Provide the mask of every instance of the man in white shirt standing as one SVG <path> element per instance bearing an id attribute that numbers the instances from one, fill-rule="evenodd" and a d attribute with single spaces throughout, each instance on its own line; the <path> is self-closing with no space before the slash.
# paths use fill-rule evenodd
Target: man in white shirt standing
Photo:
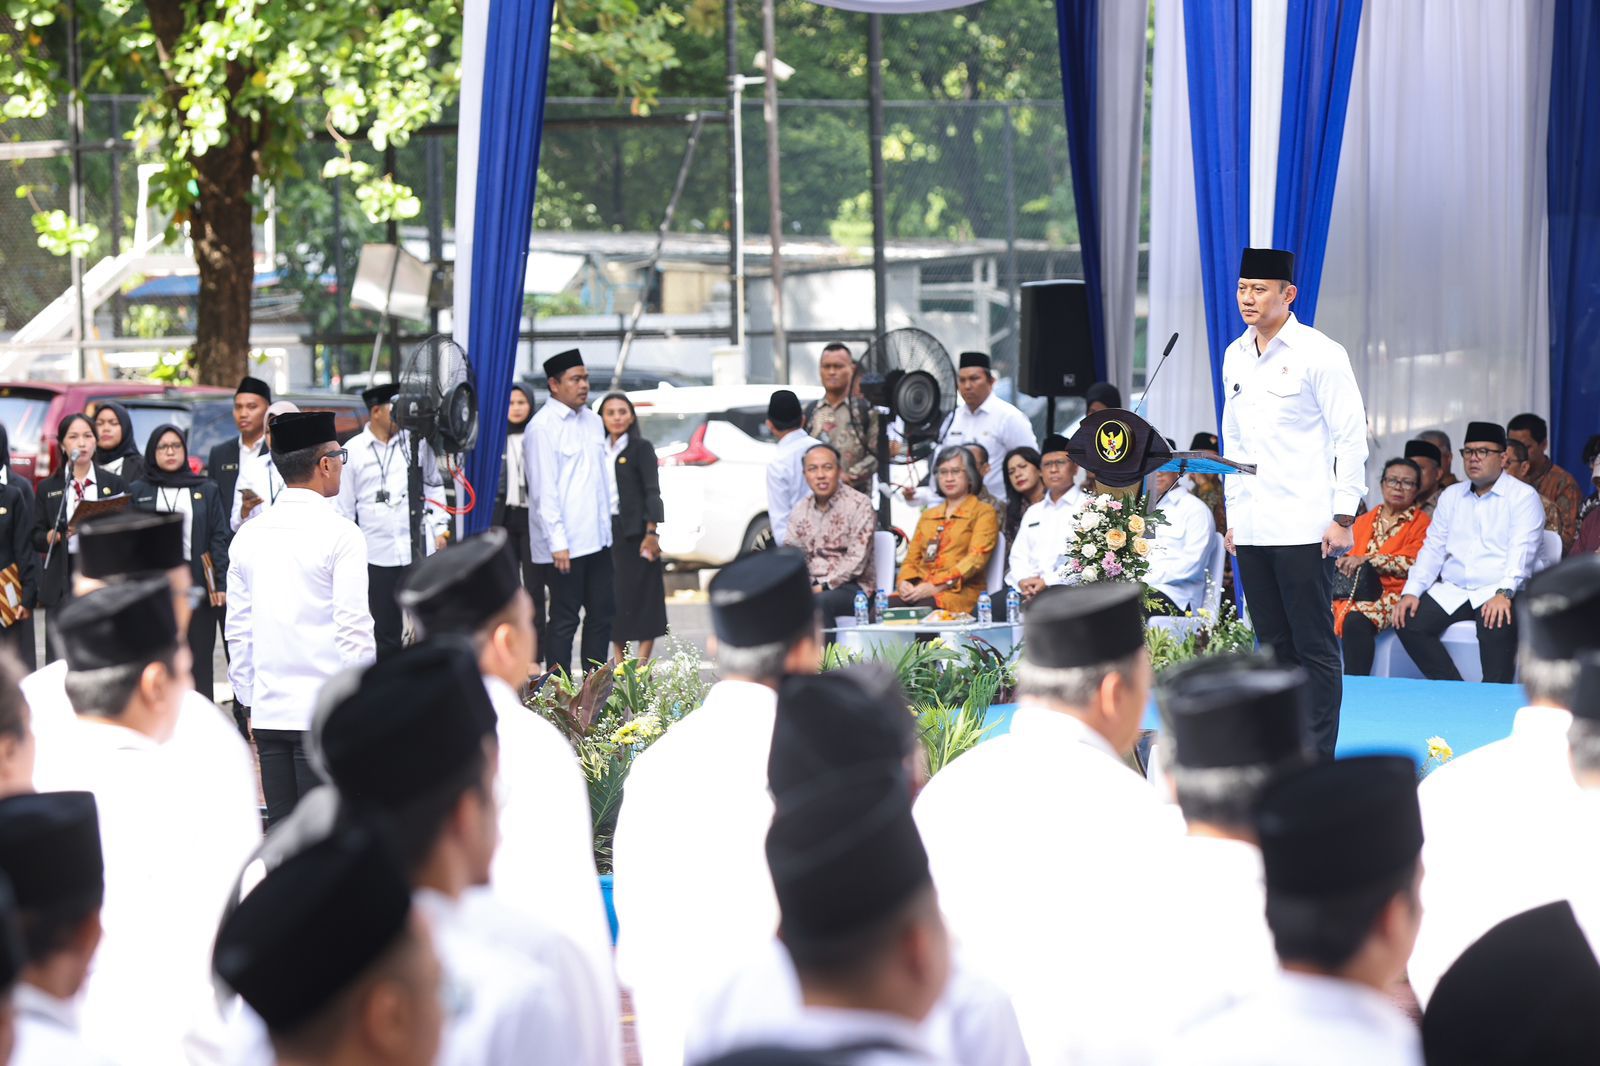
<path id="1" fill-rule="evenodd" d="M 942 426 L 934 455 L 946 447 L 958 447 L 974 443 L 981 444 L 990 457 L 1003 457 L 1015 447 L 1032 447 L 1036 441 L 1031 424 L 1021 411 L 995 394 L 990 357 L 982 352 L 964 352 L 959 355 L 958 388 L 961 401 Z M 983 484 L 995 500 L 1006 500 L 1004 462 L 992 462 Z M 907 486 L 903 491 L 906 500 L 930 507 L 940 501 L 932 486 Z"/>
<path id="2" fill-rule="evenodd" d="M 230 552 L 227 636 L 230 651 L 229 678 L 238 700 L 251 708 L 269 827 L 289 815 L 300 797 L 318 784 L 306 756 L 305 741 L 316 696 L 326 680 L 346 668 L 368 664 L 375 658 L 372 616 L 369 609 L 366 543 L 359 529 L 333 506 L 348 452 L 337 444 L 332 412 L 280 414 L 271 424 L 272 459 L 285 484 L 270 512 L 240 528 Z"/>
<path id="3" fill-rule="evenodd" d="M 617 505 L 614 480 L 606 475 L 610 459 L 603 422 L 587 405 L 590 392 L 589 375 L 577 348 L 555 355 L 543 363 L 551 399 L 538 410 L 523 438 L 529 479 L 530 529 L 537 524 L 543 537 L 532 536 L 535 563 L 552 562 L 546 667 L 571 673 L 573 642 L 582 619 L 579 672 L 607 661 L 615 602 L 611 550 L 613 512 Z M 549 558 L 543 558 L 539 549 L 548 549 Z"/>
<path id="4" fill-rule="evenodd" d="M 264 438 L 259 452 L 242 457 L 231 496 L 230 513 L 230 526 L 236 532 L 245 521 L 262 514 L 273 505 L 284 486 L 283 478 L 274 465 L 271 453 L 271 427 L 274 420 L 284 414 L 299 413 L 299 407 L 291 401 L 279 400 L 268 406 L 265 422 Z"/>
<path id="5" fill-rule="evenodd" d="M 1028 601 L 1047 587 L 1060 584 L 1059 566 L 1077 510 L 1083 499 L 1083 491 L 1073 484 L 1077 467 L 1068 453 L 1068 439 L 1059 434 L 1051 434 L 1041 444 L 1041 466 L 1045 495 L 1024 512 L 1010 555 L 1006 584 L 1017 589 Z"/>
<path id="6" fill-rule="evenodd" d="M 1167 1062 L 1175 1066 L 1270 1066 L 1285 1063 L 1362 1063 L 1368 1066 L 1420 1066 L 1422 1058 L 1418 1029 L 1386 994 L 1404 973 L 1421 918 L 1419 853 L 1424 839 L 1416 796 L 1416 768 L 1410 757 L 1364 756 L 1324 762 L 1285 775 L 1264 791 L 1256 815 L 1266 883 L 1266 917 L 1282 969 L 1259 994 L 1180 1035 Z"/>
<path id="7" fill-rule="evenodd" d="M 1294 317 L 1294 254 L 1283 250 L 1246 248 L 1242 258 L 1236 299 L 1247 330 L 1226 351 L 1222 371 L 1224 402 L 1222 417 L 1223 453 L 1228 459 L 1256 465 L 1256 475 L 1224 478 L 1228 550 L 1236 554 L 1242 591 L 1261 646 L 1271 646 L 1280 664 L 1304 666 L 1313 682 L 1312 733 L 1320 752 L 1332 758 L 1337 740 L 1342 692 L 1342 660 L 1331 611 L 1331 582 L 1326 559 L 1352 550 L 1352 526 L 1365 491 L 1366 423 L 1362 400 L 1344 347 Z"/>
<path id="8" fill-rule="evenodd" d="M 803 429 L 803 412 L 796 394 L 789 390 L 778 390 L 771 395 L 768 402 L 767 425 L 777 441 L 776 455 L 769 461 L 767 472 L 768 515 L 774 545 L 786 545 L 790 517 L 795 507 L 812 493 L 803 472 L 804 455 L 819 442 Z"/>
<path id="9" fill-rule="evenodd" d="M 369 410 L 368 425 L 345 445 L 350 456 L 334 503 L 339 513 L 359 526 L 367 543 L 369 599 L 377 654 L 381 659 L 401 649 L 404 625 L 395 595 L 408 566 L 413 562 L 409 515 L 413 506 L 424 508 L 423 539 L 430 552 L 448 542 L 447 519 L 433 502 L 411 499 L 409 475 L 411 457 L 409 435 L 395 425 L 391 407 L 400 387 L 392 384 L 375 386 L 364 391 L 362 397 Z M 430 489 L 442 494 L 442 481 L 431 448 L 423 441 L 419 445 L 424 498 Z"/>
<path id="10" fill-rule="evenodd" d="M 1191 493 L 1182 475 L 1169 471 L 1158 471 L 1150 476 L 1154 511 L 1164 516 L 1165 522 L 1153 526 L 1150 565 L 1144 580 L 1153 593 L 1166 602 L 1171 613 L 1180 615 L 1203 606 L 1206 598 L 1206 566 L 1214 546 L 1215 527 L 1211 510 Z"/>
<path id="11" fill-rule="evenodd" d="M 1471 619 L 1476 623 L 1484 683 L 1511 683 L 1515 680 L 1517 625 L 1511 601 L 1533 572 L 1545 523 L 1544 508 L 1535 489 L 1504 471 L 1506 440 L 1504 428 L 1492 422 L 1470 422 L 1461 451 L 1468 480 L 1445 488 L 1440 494 L 1425 541 L 1393 613 L 1401 644 L 1426 678 L 1461 681 L 1461 676 L 1440 638 L 1452 623 Z"/>

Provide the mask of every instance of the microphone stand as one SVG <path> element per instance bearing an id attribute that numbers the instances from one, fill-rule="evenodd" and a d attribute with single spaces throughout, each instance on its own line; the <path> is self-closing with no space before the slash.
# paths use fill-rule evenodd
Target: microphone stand
<path id="1" fill-rule="evenodd" d="M 65 488 L 67 482 L 73 480 L 70 476 L 78 458 L 75 451 L 69 459 L 63 471 L 63 492 L 53 529 L 59 534 L 64 532 L 65 518 L 65 506 L 67 499 Z M 44 569 L 48 571 L 56 542 L 51 542 L 47 547 Z"/>

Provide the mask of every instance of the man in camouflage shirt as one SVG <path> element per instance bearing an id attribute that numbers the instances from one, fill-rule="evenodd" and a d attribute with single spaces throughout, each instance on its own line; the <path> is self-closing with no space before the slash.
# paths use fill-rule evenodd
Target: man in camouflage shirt
<path id="1" fill-rule="evenodd" d="M 879 430 L 878 412 L 864 400 L 854 395 L 855 364 L 846 345 L 835 342 L 824 348 L 819 361 L 819 376 L 825 391 L 825 397 L 808 408 L 805 426 L 810 436 L 837 449 L 844 467 L 841 474 L 846 485 L 871 496 L 877 467 L 875 451 Z"/>

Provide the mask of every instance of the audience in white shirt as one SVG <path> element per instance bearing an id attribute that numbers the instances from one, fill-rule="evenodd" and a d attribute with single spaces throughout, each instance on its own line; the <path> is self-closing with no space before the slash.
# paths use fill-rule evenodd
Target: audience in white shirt
<path id="1" fill-rule="evenodd" d="M 1015 588 L 1027 599 L 1031 599 L 1046 587 L 1063 583 L 1058 573 L 1060 560 L 1068 538 L 1071 523 L 1084 494 L 1073 484 L 1078 468 L 1067 452 L 1067 438 L 1057 434 L 1046 438 L 1041 449 L 1041 467 L 1045 494 L 1025 511 L 1010 550 L 1006 584 Z"/>

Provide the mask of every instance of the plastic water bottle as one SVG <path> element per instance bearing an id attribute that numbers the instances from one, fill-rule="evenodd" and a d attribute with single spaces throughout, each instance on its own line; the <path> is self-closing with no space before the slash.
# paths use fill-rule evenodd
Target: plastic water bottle
<path id="1" fill-rule="evenodd" d="M 1008 588 L 1006 599 L 1006 621 L 1014 625 L 1021 622 L 1021 598 L 1017 588 Z"/>
<path id="2" fill-rule="evenodd" d="M 869 617 L 868 600 L 864 590 L 856 593 L 854 601 L 854 607 L 855 625 L 860 626 L 865 626 L 869 624 Z"/>
<path id="3" fill-rule="evenodd" d="M 982 592 L 978 600 L 977 609 L 977 616 L 979 624 L 985 625 L 992 624 L 993 616 L 991 598 L 987 592 Z"/>
<path id="4" fill-rule="evenodd" d="M 888 594 L 886 589 L 880 588 L 876 591 L 875 598 L 875 620 L 881 623 L 885 616 L 888 606 Z"/>

